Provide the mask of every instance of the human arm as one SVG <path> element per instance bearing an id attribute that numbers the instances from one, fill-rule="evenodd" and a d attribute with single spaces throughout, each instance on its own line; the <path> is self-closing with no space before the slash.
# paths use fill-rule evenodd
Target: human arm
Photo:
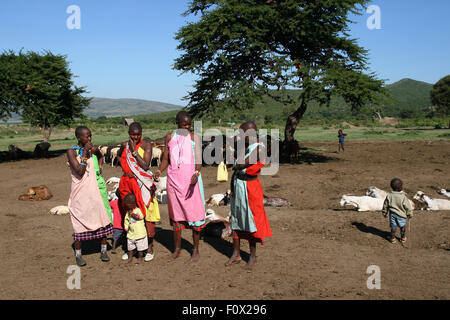
<path id="1" fill-rule="evenodd" d="M 412 218 L 413 216 L 413 209 L 411 204 L 409 200 L 406 195 L 405 195 L 403 199 L 402 204 L 406 211 L 406 214 L 408 218 Z"/>
<path id="2" fill-rule="evenodd" d="M 82 157 L 82 162 L 78 162 L 77 157 L 76 151 L 72 149 L 67 150 L 67 155 L 69 166 L 79 175 L 77 176 L 83 177 L 87 169 L 87 165 L 86 162 L 88 158 L 84 158 L 85 159 L 84 161 Z"/>
<path id="3" fill-rule="evenodd" d="M 195 154 L 195 172 L 191 179 L 191 185 L 195 185 L 197 183 L 200 173 L 202 166 L 202 151 L 201 144 L 200 140 L 198 136 L 192 133 L 191 134 L 191 139 L 193 139 L 195 143 L 195 150 L 194 148 Z"/>
<path id="4" fill-rule="evenodd" d="M 245 155 L 244 153 L 238 155 L 238 161 L 236 167 L 235 165 L 235 169 L 240 170 L 242 170 L 247 168 L 253 165 L 259 161 L 261 161 L 260 156 L 260 154 L 262 150 L 261 146 L 259 146 L 252 151 L 248 157 L 244 159 Z"/>
<path id="5" fill-rule="evenodd" d="M 127 233 L 129 229 L 129 216 L 128 212 L 125 216 L 124 221 L 124 229 Z"/>
<path id="6" fill-rule="evenodd" d="M 139 166 L 145 171 L 149 170 L 152 156 L 152 145 L 150 140 L 144 139 L 140 147 L 144 150 L 144 154 L 143 157 L 140 156 L 138 150 L 136 150 L 136 146 L 132 140 L 130 140 L 130 151 L 132 152 Z M 133 146 L 131 146 L 132 142 Z M 133 152 L 132 150 L 133 147 Z"/>
<path id="7" fill-rule="evenodd" d="M 135 210 L 131 213 L 131 217 L 134 219 L 138 221 L 144 219 L 144 216 L 141 210 L 139 208 L 138 210 Z"/>
<path id="8" fill-rule="evenodd" d="M 385 198 L 383 205 L 382 213 L 384 217 L 387 217 L 389 204 L 388 198 L 386 196 L 386 200 Z"/>
<path id="9" fill-rule="evenodd" d="M 158 181 L 161 174 L 168 167 L 169 163 L 169 156 L 168 143 L 170 140 L 172 134 L 170 133 L 166 135 L 165 142 L 165 146 L 164 151 L 162 155 L 162 159 L 160 165 L 158 169 L 155 173 L 154 176 L 155 180 L 157 180 Z"/>

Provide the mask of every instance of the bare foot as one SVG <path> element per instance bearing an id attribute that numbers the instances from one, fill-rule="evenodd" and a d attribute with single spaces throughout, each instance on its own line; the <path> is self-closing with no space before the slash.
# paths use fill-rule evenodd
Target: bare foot
<path id="1" fill-rule="evenodd" d="M 131 263 L 133 260 L 133 258 L 129 258 L 128 261 L 128 263 Z"/>
<path id="2" fill-rule="evenodd" d="M 136 264 L 140 264 L 143 260 L 143 259 L 141 256 L 140 259 L 139 257 L 135 263 Z"/>
<path id="3" fill-rule="evenodd" d="M 230 266 L 234 264 L 239 264 L 241 261 L 242 260 L 240 256 L 232 256 L 225 264 L 225 266 Z"/>
<path id="4" fill-rule="evenodd" d="M 199 258 L 199 254 L 198 250 L 196 250 L 194 249 L 193 253 L 190 260 L 189 261 L 190 263 L 194 263 L 198 262 Z"/>
<path id="5" fill-rule="evenodd" d="M 176 249 L 175 251 L 170 257 L 168 261 L 169 262 L 171 262 L 178 258 L 180 255 L 180 253 L 181 249 Z"/>
<path id="6" fill-rule="evenodd" d="M 250 270 L 255 266 L 257 262 L 256 258 L 253 258 L 251 256 L 248 262 L 244 267 L 244 269 Z"/>

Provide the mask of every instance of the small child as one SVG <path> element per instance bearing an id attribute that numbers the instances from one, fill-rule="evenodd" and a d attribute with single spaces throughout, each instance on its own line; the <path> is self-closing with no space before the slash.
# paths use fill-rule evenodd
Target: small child
<path id="1" fill-rule="evenodd" d="M 138 260 L 135 264 L 142 262 L 143 258 L 143 252 L 148 249 L 148 244 L 147 233 L 144 220 L 144 216 L 137 204 L 135 195 L 131 193 L 124 197 L 123 201 L 127 211 L 124 222 L 124 228 L 127 233 L 128 263 L 132 262 L 134 250 L 137 249 L 138 253 Z"/>
<path id="2" fill-rule="evenodd" d="M 117 200 L 113 200 L 109 202 L 113 212 L 113 244 L 111 253 L 116 255 L 116 250 L 118 241 L 122 239 L 125 233 L 124 234 L 123 225 L 123 218 L 124 218 L 121 211 L 120 210 L 121 206 L 119 202 L 120 202 L 120 193 L 118 189 L 116 191 Z"/>
<path id="3" fill-rule="evenodd" d="M 387 195 L 383 206 L 382 213 L 386 218 L 389 213 L 391 233 L 389 240 L 392 244 L 396 242 L 395 234 L 398 226 L 400 228 L 401 234 L 401 241 L 402 243 L 406 242 L 406 228 L 407 218 L 412 218 L 413 214 L 413 210 L 410 202 L 406 195 L 402 190 L 403 182 L 399 178 L 395 178 L 391 180 L 390 185 L 393 191 L 392 191 Z"/>
<path id="4" fill-rule="evenodd" d="M 347 137 L 347 134 L 344 134 L 342 130 L 340 130 L 342 129 L 338 130 L 339 148 L 338 151 L 339 153 L 342 147 L 342 151 L 344 152 L 344 140 L 346 135 Z"/>

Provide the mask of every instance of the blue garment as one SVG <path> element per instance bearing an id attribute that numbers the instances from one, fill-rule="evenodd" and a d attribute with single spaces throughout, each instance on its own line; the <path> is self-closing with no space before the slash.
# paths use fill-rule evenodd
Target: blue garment
<path id="1" fill-rule="evenodd" d="M 406 226 L 407 219 L 402 217 L 391 211 L 390 210 L 389 216 L 390 214 L 390 225 L 391 229 L 395 229 L 398 227 L 402 228 Z"/>
<path id="2" fill-rule="evenodd" d="M 344 137 L 348 134 L 340 134 L 342 135 L 338 135 L 339 141 L 339 143 L 344 144 Z"/>
<path id="3" fill-rule="evenodd" d="M 247 181 L 242 180 L 237 178 L 236 175 L 239 171 L 239 170 L 235 170 L 232 178 L 234 186 L 234 193 L 231 198 L 230 205 L 232 226 L 232 230 L 248 231 L 252 233 L 257 231 L 256 225 L 254 219 L 249 203 L 248 198 L 247 185 Z M 246 153 L 244 159 L 248 157 L 261 143 L 254 143 L 247 148 Z M 240 172 L 245 174 L 246 168 L 240 171 Z M 237 159 L 234 164 L 237 165 Z"/>

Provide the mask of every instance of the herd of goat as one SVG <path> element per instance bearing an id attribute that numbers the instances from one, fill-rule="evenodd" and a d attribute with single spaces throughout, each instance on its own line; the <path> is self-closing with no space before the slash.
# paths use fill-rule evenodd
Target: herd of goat
<path id="1" fill-rule="evenodd" d="M 365 196 L 361 196 L 343 195 L 340 201 L 340 205 L 343 206 L 349 205 L 354 207 L 358 211 L 382 211 L 384 201 L 387 195 L 387 192 L 376 187 L 369 187 Z M 450 210 L 450 200 L 437 198 L 432 198 L 428 196 L 422 191 L 418 191 L 412 198 L 425 206 L 420 209 L 425 210 Z M 437 193 L 450 199 L 450 190 L 444 189 L 436 189 Z M 416 207 L 413 201 L 409 200 L 413 209 Z"/>

